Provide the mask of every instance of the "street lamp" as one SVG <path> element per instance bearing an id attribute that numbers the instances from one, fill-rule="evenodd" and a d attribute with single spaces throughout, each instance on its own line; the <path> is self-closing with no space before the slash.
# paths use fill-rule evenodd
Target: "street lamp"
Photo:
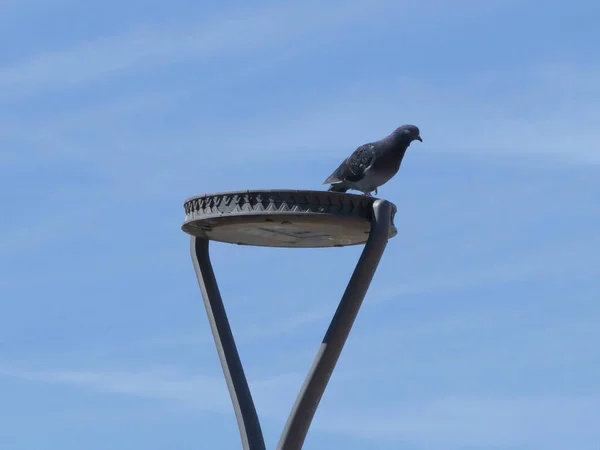
<path id="1" fill-rule="evenodd" d="M 210 260 L 209 240 L 241 245 L 298 248 L 319 248 L 366 244 L 291 412 L 277 447 L 278 450 L 297 450 L 301 449 L 313 418 L 389 239 L 397 234 L 393 221 L 397 207 L 388 201 L 360 195 L 323 191 L 283 190 L 262 190 L 258 191 L 241 191 L 202 195 L 188 199 L 184 204 L 186 215 L 182 230 L 191 235 L 191 255 L 207 312 L 209 321 L 235 412 L 244 450 L 265 450 L 265 444 L 255 407 L 235 343 Z"/>

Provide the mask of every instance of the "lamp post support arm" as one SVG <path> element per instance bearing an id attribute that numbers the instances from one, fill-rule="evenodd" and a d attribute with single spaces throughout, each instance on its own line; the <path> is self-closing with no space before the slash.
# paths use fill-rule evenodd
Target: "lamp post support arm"
<path id="1" fill-rule="evenodd" d="M 392 204 L 384 200 L 377 200 L 373 206 L 372 224 L 369 237 L 316 356 L 291 412 L 276 450 L 298 450 L 302 447 L 314 415 L 349 334 L 387 244 L 393 210 Z"/>
<path id="2" fill-rule="evenodd" d="M 208 239 L 191 236 L 191 256 L 204 301 L 210 325 L 234 409 L 241 436 L 243 450 L 265 450 L 265 445 L 258 417 L 229 323 L 210 259 Z"/>

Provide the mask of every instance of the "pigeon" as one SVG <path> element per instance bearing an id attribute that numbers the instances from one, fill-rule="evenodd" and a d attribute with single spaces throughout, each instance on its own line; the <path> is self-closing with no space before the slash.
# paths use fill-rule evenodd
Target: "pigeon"
<path id="1" fill-rule="evenodd" d="M 371 192 L 378 193 L 377 189 L 391 179 L 398 171 L 406 151 L 412 141 L 417 140 L 423 143 L 418 127 L 411 125 L 402 125 L 388 136 L 378 141 L 365 144 L 359 147 L 348 157 L 340 165 L 323 183 L 331 185 L 327 191 L 340 192 L 345 192 L 350 189 L 359 191 L 368 197 L 372 197 Z"/>

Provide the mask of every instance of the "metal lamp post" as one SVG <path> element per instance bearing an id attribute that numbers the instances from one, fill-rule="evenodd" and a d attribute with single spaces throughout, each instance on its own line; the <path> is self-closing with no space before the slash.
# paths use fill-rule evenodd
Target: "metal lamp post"
<path id="1" fill-rule="evenodd" d="M 277 447 L 278 450 L 296 450 L 301 449 L 313 418 L 389 239 L 398 233 L 392 221 L 397 207 L 388 201 L 358 195 L 321 191 L 281 190 L 242 191 L 203 195 L 189 199 L 185 202 L 186 219 L 181 229 L 191 235 L 191 255 L 239 427 L 243 450 L 262 450 L 266 449 L 256 410 L 235 343 L 210 260 L 209 240 L 244 245 L 297 248 L 319 248 L 366 244 L 291 412 Z"/>

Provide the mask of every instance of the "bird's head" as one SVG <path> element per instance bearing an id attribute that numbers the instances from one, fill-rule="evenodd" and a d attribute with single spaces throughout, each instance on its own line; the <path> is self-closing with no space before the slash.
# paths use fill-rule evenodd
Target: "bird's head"
<path id="1" fill-rule="evenodd" d="M 418 127 L 414 125 L 403 125 L 396 129 L 392 134 L 394 138 L 400 140 L 408 146 L 413 141 L 417 140 L 423 142 L 422 138 L 420 136 L 420 131 Z"/>

